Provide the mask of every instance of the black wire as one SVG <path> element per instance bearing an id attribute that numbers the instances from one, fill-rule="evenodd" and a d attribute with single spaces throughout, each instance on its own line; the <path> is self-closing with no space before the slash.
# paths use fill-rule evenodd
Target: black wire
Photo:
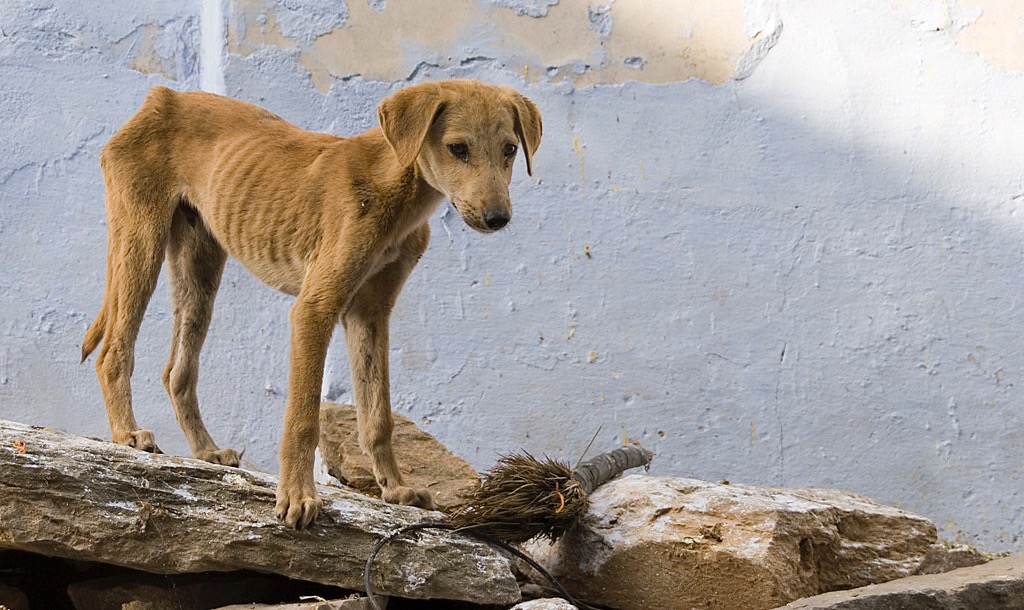
<path id="1" fill-rule="evenodd" d="M 384 610 L 377 602 L 371 586 L 371 571 L 374 560 L 385 545 L 392 540 L 407 533 L 427 529 L 436 529 L 456 532 L 482 541 L 506 551 L 524 561 L 540 574 L 556 589 L 560 596 L 581 610 L 598 610 L 577 600 L 547 571 L 531 557 L 508 543 L 481 532 L 474 531 L 468 528 L 458 528 L 452 525 L 444 523 L 427 523 L 413 524 L 401 527 L 377 541 L 368 558 L 364 568 L 364 586 L 367 597 L 374 610 Z"/>

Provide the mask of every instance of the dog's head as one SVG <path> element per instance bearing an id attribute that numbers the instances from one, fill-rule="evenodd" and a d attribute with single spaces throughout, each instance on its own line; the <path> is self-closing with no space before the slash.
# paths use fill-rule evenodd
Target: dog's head
<path id="1" fill-rule="evenodd" d="M 434 188 L 446 195 L 468 225 L 481 232 L 489 233 L 503 228 L 511 218 L 511 205 L 508 188 L 512 175 L 513 162 L 519 149 L 523 150 L 528 173 L 532 176 L 532 155 L 540 144 L 542 125 L 540 113 L 532 102 L 510 88 L 493 86 L 470 80 L 455 80 L 421 84 L 403 89 L 384 99 L 379 106 L 378 116 L 384 136 L 404 168 L 416 162 L 425 180 Z"/>

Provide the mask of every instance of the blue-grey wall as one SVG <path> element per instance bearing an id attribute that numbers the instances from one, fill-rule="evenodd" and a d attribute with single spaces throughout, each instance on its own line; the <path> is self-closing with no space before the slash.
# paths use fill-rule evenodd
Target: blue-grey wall
<path id="1" fill-rule="evenodd" d="M 373 126 L 378 99 L 410 82 L 463 76 L 515 86 L 541 106 L 546 130 L 531 179 L 519 160 L 512 184 L 516 215 L 508 230 L 488 237 L 472 232 L 448 206 L 432 218 L 433 244 L 407 285 L 392 322 L 392 380 L 395 409 L 417 421 L 479 469 L 517 449 L 575 460 L 598 429 L 597 451 L 635 437 L 658 454 L 651 473 L 756 484 L 843 487 L 933 518 L 945 539 L 961 539 L 990 551 L 1022 550 L 1021 466 L 1024 462 L 1024 342 L 1021 338 L 1024 250 L 1024 11 L 999 0 L 818 1 L 812 0 L 696 0 L 678 3 L 566 0 L 341 0 L 300 3 L 282 0 L 55 2 L 12 0 L 0 5 L 0 362 L 0 417 L 95 436 L 109 435 L 92 363 L 78 364 L 81 337 L 101 303 L 106 235 L 98 150 L 154 85 L 213 89 L 263 105 L 301 126 L 346 135 Z M 204 357 L 200 393 L 210 429 L 222 444 L 246 448 L 250 464 L 273 472 L 285 398 L 289 299 L 229 264 Z M 142 329 L 135 378 L 136 411 L 166 452 L 188 452 L 159 381 L 169 341 L 168 298 L 161 285 Z M 325 397 L 352 400 L 340 331 L 329 361 Z"/>

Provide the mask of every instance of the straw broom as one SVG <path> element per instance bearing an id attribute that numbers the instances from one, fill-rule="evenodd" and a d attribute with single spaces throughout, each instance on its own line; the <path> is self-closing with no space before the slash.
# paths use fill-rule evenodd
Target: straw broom
<path id="1" fill-rule="evenodd" d="M 483 478 L 479 487 L 465 496 L 449 513 L 449 523 L 418 523 L 402 527 L 376 542 L 363 569 L 364 586 L 370 605 L 376 610 L 383 610 L 373 591 L 371 572 L 376 556 L 385 545 L 399 536 L 420 530 L 431 529 L 453 530 L 481 539 L 518 557 L 549 581 L 559 595 L 580 609 L 593 608 L 577 600 L 537 562 L 514 546 L 539 536 L 555 541 L 586 513 L 589 503 L 588 496 L 597 488 L 628 469 L 649 465 L 654 454 L 637 445 L 628 445 L 600 455 L 573 468 L 551 459 L 539 460 L 528 454 L 504 456 Z"/>
<path id="2" fill-rule="evenodd" d="M 527 453 L 501 457 L 493 468 L 483 475 L 480 486 L 449 511 L 451 524 L 457 529 L 480 533 L 516 545 L 538 536 L 555 541 L 585 514 L 589 505 L 588 496 L 597 488 L 628 469 L 649 465 L 654 454 L 638 445 L 626 445 L 581 463 L 574 469 L 566 464 L 550 459 L 539 460 Z"/>

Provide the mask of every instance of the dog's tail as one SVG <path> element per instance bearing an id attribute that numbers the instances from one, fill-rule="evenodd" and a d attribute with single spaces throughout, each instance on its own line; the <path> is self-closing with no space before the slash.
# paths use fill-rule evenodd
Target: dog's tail
<path id="1" fill-rule="evenodd" d="M 83 341 L 82 348 L 81 362 L 84 362 L 99 344 L 105 335 L 106 325 L 106 308 L 102 306 L 100 311 L 86 333 Z"/>

